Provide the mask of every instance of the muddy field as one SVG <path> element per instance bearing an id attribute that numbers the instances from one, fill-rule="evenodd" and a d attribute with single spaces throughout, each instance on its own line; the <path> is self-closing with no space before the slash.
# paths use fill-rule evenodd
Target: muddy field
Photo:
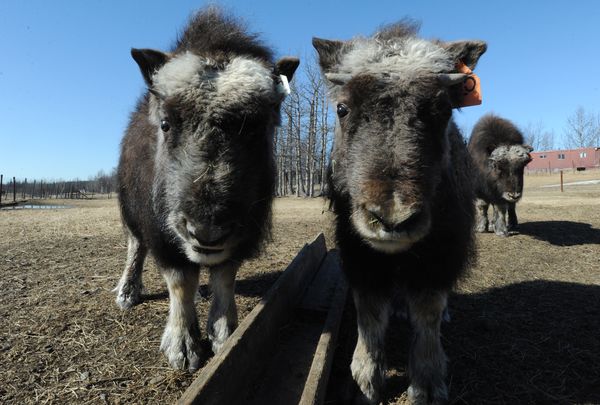
<path id="1" fill-rule="evenodd" d="M 125 313 L 117 309 L 112 291 L 119 278 L 126 251 L 115 200 L 78 201 L 72 209 L 0 211 L 0 367 L 0 403 L 172 403 L 193 380 L 193 375 L 169 369 L 158 349 L 168 309 L 167 290 L 151 259 L 147 263 L 144 280 L 147 291 L 144 303 Z M 491 234 L 479 235 L 480 261 L 449 302 L 452 321 L 443 326 L 444 344 L 450 361 L 448 376 L 451 397 L 455 403 L 600 403 L 600 185 L 566 186 L 563 194 L 558 187 L 541 187 L 558 183 L 558 176 L 527 176 L 525 197 L 518 207 L 521 224 L 520 233 L 504 239 Z M 277 199 L 275 206 L 273 241 L 259 258 L 245 264 L 240 272 L 236 299 L 242 319 L 257 302 L 300 248 L 322 230 L 330 235 L 330 218 L 323 200 Z M 404 321 L 394 320 L 388 338 L 389 367 L 386 403 L 403 404 L 408 381 L 405 372 L 408 329 Z M 331 399 L 344 398 L 344 347 L 351 347 L 353 327 L 347 326 L 348 342 L 341 342 Z M 203 273 L 197 306 L 201 323 L 205 323 L 208 306 L 207 276 Z M 600 173 L 565 174 L 565 182 L 600 179 Z"/>

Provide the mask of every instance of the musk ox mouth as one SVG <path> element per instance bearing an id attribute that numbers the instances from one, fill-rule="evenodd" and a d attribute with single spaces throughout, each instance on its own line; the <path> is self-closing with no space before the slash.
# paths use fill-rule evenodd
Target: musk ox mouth
<path id="1" fill-rule="evenodd" d="M 223 249 L 215 248 L 209 248 L 197 246 L 192 246 L 193 250 L 201 254 L 206 254 L 206 255 L 222 253 L 226 249 L 222 248 Z"/>
<path id="2" fill-rule="evenodd" d="M 363 209 L 356 211 L 352 218 L 353 224 L 358 233 L 366 243 L 374 249 L 383 253 L 392 254 L 399 253 L 407 250 L 414 244 L 426 236 L 429 232 L 431 225 L 431 221 L 430 216 L 427 211 L 420 210 L 414 212 L 407 216 L 405 220 L 391 224 L 392 221 L 387 221 L 383 218 L 379 217 L 374 217 L 373 213 Z"/>
<path id="3" fill-rule="evenodd" d="M 204 266 L 213 266 L 224 262 L 230 258 L 232 251 L 230 246 L 223 246 L 219 248 L 198 246 L 198 245 L 187 242 L 183 246 L 184 251 L 188 259 L 192 262 Z"/>
<path id="4" fill-rule="evenodd" d="M 513 193 L 504 192 L 503 194 L 502 192 L 502 197 L 505 201 L 513 203 L 513 202 L 517 202 L 521 199 L 522 195 L 521 193 L 517 193 L 517 195 L 511 194 Z"/>
<path id="5" fill-rule="evenodd" d="M 173 212 L 168 216 L 168 223 L 174 235 L 181 250 L 185 255 L 189 261 L 200 265 L 209 266 L 217 265 L 231 258 L 231 256 L 238 242 L 238 238 L 234 228 L 220 229 L 216 232 L 209 228 L 210 232 L 206 234 L 206 228 L 199 225 L 192 225 L 185 215 Z"/>

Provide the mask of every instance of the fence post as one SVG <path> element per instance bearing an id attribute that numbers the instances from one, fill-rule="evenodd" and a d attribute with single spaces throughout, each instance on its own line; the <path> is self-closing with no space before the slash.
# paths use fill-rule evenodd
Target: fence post
<path id="1" fill-rule="evenodd" d="M 17 178 L 13 177 L 13 202 L 16 202 L 16 179 Z"/>
<path id="2" fill-rule="evenodd" d="M 565 191 L 563 189 L 563 170 L 561 170 L 560 173 L 560 188 L 561 192 Z"/>
<path id="3" fill-rule="evenodd" d="M 0 174 L 0 206 L 1 204 L 2 199 L 2 195 L 3 189 L 2 191 L 3 176 L 4 175 Z"/>

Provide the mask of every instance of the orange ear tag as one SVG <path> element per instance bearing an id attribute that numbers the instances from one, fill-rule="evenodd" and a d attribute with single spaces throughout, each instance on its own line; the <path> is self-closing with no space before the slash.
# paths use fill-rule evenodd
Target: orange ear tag
<path id="1" fill-rule="evenodd" d="M 458 107 L 466 107 L 471 106 L 478 105 L 482 104 L 482 100 L 480 84 L 480 80 L 478 76 L 472 72 L 470 68 L 461 61 L 457 62 L 457 71 L 468 75 L 465 80 L 463 84 L 463 94 L 462 101 Z"/>

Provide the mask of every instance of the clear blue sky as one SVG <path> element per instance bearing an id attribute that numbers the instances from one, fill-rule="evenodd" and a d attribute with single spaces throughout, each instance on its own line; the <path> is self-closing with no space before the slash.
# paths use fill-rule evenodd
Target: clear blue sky
<path id="1" fill-rule="evenodd" d="M 0 131 L 0 174 L 32 179 L 86 179 L 101 170 L 110 171 L 117 163 L 120 140 L 131 109 L 144 87 L 139 71 L 129 54 L 130 47 L 168 48 L 192 11 L 208 3 L 201 1 L 175 1 L 135 0 L 119 1 L 1 0 L 0 5 L 0 110 L 3 116 Z M 451 40 L 472 38 L 486 40 L 489 46 L 477 70 L 482 80 L 484 104 L 454 113 L 459 125 L 470 129 L 481 115 L 492 110 L 522 126 L 540 121 L 560 139 L 568 116 L 580 105 L 590 112 L 600 113 L 600 1 L 505 1 L 499 2 L 401 1 L 352 1 L 298 0 L 293 2 L 226 0 L 211 3 L 221 4 L 245 19 L 252 29 L 261 33 L 278 55 L 289 54 L 312 58 L 311 36 L 347 39 L 357 34 L 369 35 L 380 25 L 408 16 L 421 20 L 423 37 Z"/>

